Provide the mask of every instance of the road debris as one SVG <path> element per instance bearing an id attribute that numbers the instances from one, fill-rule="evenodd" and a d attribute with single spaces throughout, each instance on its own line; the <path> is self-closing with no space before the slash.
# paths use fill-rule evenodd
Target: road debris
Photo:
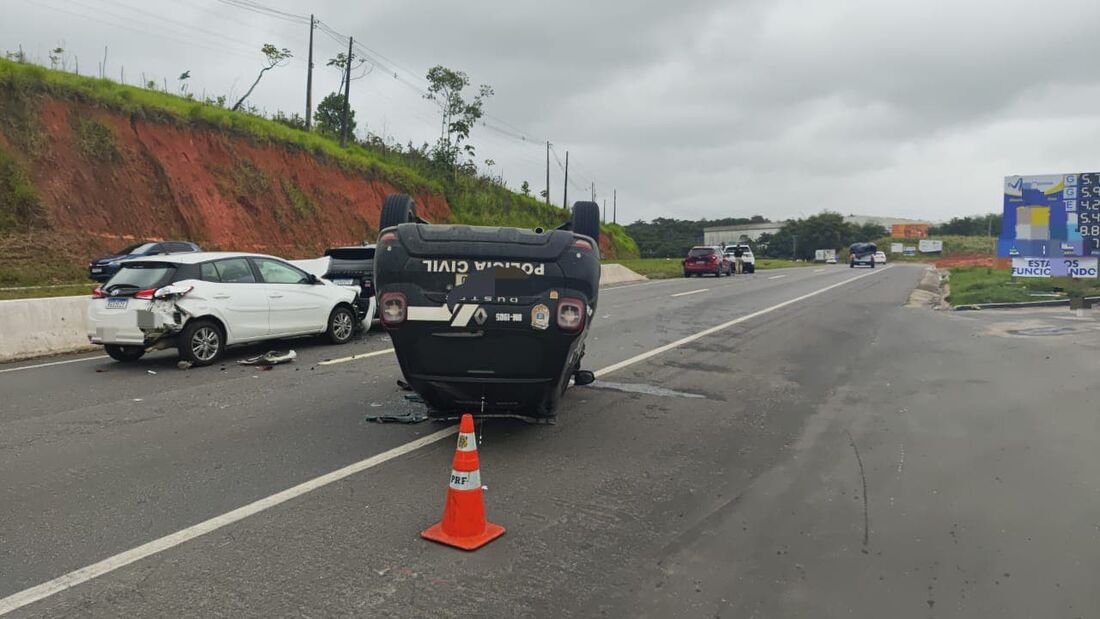
<path id="1" fill-rule="evenodd" d="M 426 421 L 430 418 L 425 412 L 417 411 L 412 411 L 405 413 L 392 413 L 370 414 L 365 416 L 364 420 L 368 422 L 385 423 L 402 423 L 409 424 L 420 423 Z"/>
<path id="2" fill-rule="evenodd" d="M 260 355 L 240 360 L 236 363 L 240 365 L 263 365 L 268 367 L 293 361 L 296 357 L 296 353 L 293 349 L 285 352 L 272 350 Z"/>
<path id="3" fill-rule="evenodd" d="M 184 370 L 190 369 L 192 366 L 192 362 L 185 360 L 180 360 L 177 364 L 177 368 Z"/>
<path id="4" fill-rule="evenodd" d="M 157 373 L 156 371 L 152 370 L 147 370 L 147 373 L 151 375 L 156 375 Z"/>

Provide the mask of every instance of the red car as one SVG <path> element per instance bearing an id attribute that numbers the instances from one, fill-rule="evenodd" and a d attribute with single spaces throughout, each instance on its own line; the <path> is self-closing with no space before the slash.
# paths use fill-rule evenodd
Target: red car
<path id="1" fill-rule="evenodd" d="M 733 274 L 733 266 L 729 259 L 725 256 L 720 248 L 712 246 L 696 246 L 689 251 L 688 256 L 682 261 L 684 277 L 699 276 L 706 274 L 712 274 L 718 277 Z"/>

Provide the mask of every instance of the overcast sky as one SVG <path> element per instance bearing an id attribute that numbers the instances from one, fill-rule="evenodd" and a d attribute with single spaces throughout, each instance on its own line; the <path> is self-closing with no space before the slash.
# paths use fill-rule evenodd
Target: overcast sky
<path id="1" fill-rule="evenodd" d="M 600 203 L 618 188 L 619 222 L 665 216 L 696 219 L 760 214 L 773 219 L 808 215 L 827 209 L 841 212 L 932 219 L 999 211 L 1003 175 L 1100 170 L 1100 3 L 1095 0 L 775 0 L 647 2 L 629 1 L 335 1 L 248 0 L 295 15 L 312 11 L 335 31 L 352 35 L 377 54 L 380 64 L 351 87 L 361 130 L 416 144 L 438 138 L 436 107 L 419 96 L 427 68 L 438 63 L 467 72 L 475 84 L 489 83 L 497 93 L 486 105 L 492 127 L 477 127 L 472 136 L 481 166 L 490 157 L 513 189 L 527 179 L 536 192 L 545 187 L 545 139 L 561 159 L 570 151 L 570 201 L 588 195 L 593 181 Z M 267 111 L 303 112 L 308 26 L 209 0 L 1 0 L 0 47 L 10 51 L 20 46 L 47 65 L 47 49 L 61 44 L 83 74 L 96 73 L 107 45 L 107 76 L 137 84 L 143 75 L 176 89 L 179 73 L 191 71 L 190 87 L 196 94 L 242 94 L 261 67 L 260 46 L 267 41 L 293 50 L 295 61 L 266 75 L 250 100 Z M 319 30 L 316 35 L 315 101 L 338 86 L 339 73 L 323 64 L 342 47 Z M 551 199 L 561 204 L 563 174 L 551 157 Z"/>

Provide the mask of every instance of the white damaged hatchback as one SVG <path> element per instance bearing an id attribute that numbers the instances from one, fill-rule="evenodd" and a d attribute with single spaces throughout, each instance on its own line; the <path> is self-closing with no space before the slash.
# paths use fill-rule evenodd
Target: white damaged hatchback
<path id="1" fill-rule="evenodd" d="M 124 263 L 116 275 L 95 291 L 88 312 L 88 336 L 91 343 L 103 345 L 110 356 L 119 361 L 136 361 L 149 350 L 176 347 L 181 358 L 197 366 L 215 362 L 229 345 L 300 335 L 324 334 L 332 344 L 348 343 L 356 329 L 356 292 L 321 279 L 281 259 L 263 255 L 221 252 L 201 252 L 134 259 Z"/>

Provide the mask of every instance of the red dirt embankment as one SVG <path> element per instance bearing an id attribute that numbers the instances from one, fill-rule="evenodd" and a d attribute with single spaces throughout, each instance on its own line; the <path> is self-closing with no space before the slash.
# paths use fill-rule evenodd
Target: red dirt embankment
<path id="1" fill-rule="evenodd" d="M 940 268 L 975 266 L 989 266 L 991 267 L 995 265 L 995 257 L 987 254 L 961 254 L 939 259 L 934 262 L 935 267 Z"/>
<path id="2" fill-rule="evenodd" d="M 363 171 L 346 170 L 310 154 L 275 144 L 255 143 L 243 137 L 230 137 L 220 131 L 144 121 L 75 102 L 45 99 L 40 118 L 44 141 L 37 157 L 20 157 L 39 191 L 48 230 L 41 230 L 73 260 L 82 260 L 118 249 L 132 239 L 190 239 L 209 249 L 267 252 L 292 258 L 316 255 L 326 247 L 374 240 L 383 196 L 400 190 L 387 182 L 369 178 Z M 442 195 L 424 192 L 414 195 L 421 215 L 430 220 L 449 221 L 450 208 Z M 110 138 L 91 156 L 87 139 L 75 127 L 88 122 L 110 128 Z M 0 136 L 0 145 L 10 153 L 21 154 Z"/>

